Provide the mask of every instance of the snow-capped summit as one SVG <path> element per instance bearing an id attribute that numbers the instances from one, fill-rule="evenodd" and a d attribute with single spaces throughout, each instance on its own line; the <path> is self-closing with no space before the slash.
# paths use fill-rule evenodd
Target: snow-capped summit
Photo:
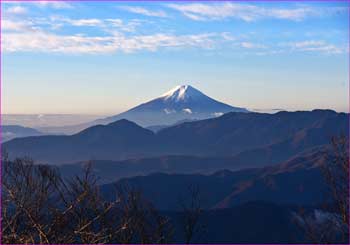
<path id="1" fill-rule="evenodd" d="M 172 124 L 182 120 L 204 119 L 214 117 L 216 117 L 228 112 L 248 112 L 245 108 L 235 107 L 223 103 L 211 98 L 192 86 L 188 85 L 179 85 L 158 97 L 148 102 L 144 103 L 118 115 L 98 120 L 97 123 L 102 124 L 106 124 L 121 119 L 127 119 L 136 122 L 142 126 L 146 126 Z"/>
<path id="2" fill-rule="evenodd" d="M 179 85 L 174 88 L 163 94 L 160 98 L 162 98 L 165 100 L 184 101 L 190 99 L 190 98 L 194 99 L 197 97 L 205 95 L 198 90 L 189 85 Z"/>

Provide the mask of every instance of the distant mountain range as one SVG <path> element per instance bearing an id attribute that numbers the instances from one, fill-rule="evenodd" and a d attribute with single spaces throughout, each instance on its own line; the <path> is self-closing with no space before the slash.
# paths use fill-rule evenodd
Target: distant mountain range
<path id="1" fill-rule="evenodd" d="M 174 88 L 155 99 L 139 105 L 124 112 L 110 117 L 99 119 L 86 123 L 76 125 L 57 127 L 47 127 L 42 130 L 48 133 L 63 133 L 70 134 L 78 132 L 86 128 L 96 125 L 105 125 L 122 119 L 126 119 L 134 122 L 143 127 L 148 127 L 158 125 L 171 125 L 180 121 L 204 119 L 220 116 L 228 112 L 249 112 L 246 108 L 234 107 L 218 101 L 209 97 L 193 87 L 189 85 L 182 85 Z"/>
<path id="2" fill-rule="evenodd" d="M 348 136 L 348 128 L 349 118 L 347 114 L 326 110 L 313 110 L 315 111 L 287 112 L 281 112 L 274 114 L 252 113 L 228 113 L 220 117 L 216 118 L 184 123 L 161 130 L 157 134 L 134 123 L 126 120 L 120 120 L 107 125 L 100 125 L 91 127 L 71 136 L 43 136 L 20 138 L 12 140 L 3 144 L 3 149 L 8 151 L 10 157 L 27 155 L 39 162 L 61 164 L 95 159 L 100 160 L 121 160 L 133 158 L 142 158 L 168 155 L 215 156 L 226 157 L 234 156 L 236 165 L 255 166 L 262 166 L 282 162 L 295 155 L 312 148 L 328 144 L 332 136 L 342 133 Z"/>
<path id="3" fill-rule="evenodd" d="M 227 170 L 222 170 L 210 175 L 190 174 L 172 174 L 156 173 L 145 176 L 139 176 L 120 180 L 118 182 L 101 186 L 101 190 L 107 199 L 112 196 L 116 187 L 121 187 L 125 186 L 142 192 L 148 200 L 152 200 L 153 204 L 160 210 L 177 210 L 182 209 L 179 200 L 188 201 L 189 194 L 188 193 L 190 188 L 197 188 L 200 192 L 203 208 L 208 209 L 216 209 L 231 208 L 237 205 L 253 201 L 261 201 L 270 203 L 294 205 L 318 205 L 325 202 L 329 197 L 329 192 L 323 178 L 320 167 L 328 161 L 329 154 L 326 149 L 323 149 L 298 156 L 277 165 L 263 168 L 258 168 L 246 169 L 234 172 Z"/>
<path id="4" fill-rule="evenodd" d="M 25 127 L 17 125 L 3 125 L 1 126 L 2 134 L 2 142 L 5 142 L 15 138 L 25 137 L 32 136 L 36 136 L 43 135 L 43 133 L 35 129 L 27 127 Z"/>
<path id="5" fill-rule="evenodd" d="M 222 157 L 218 156 L 214 157 L 206 157 L 174 155 L 167 156 L 151 157 L 123 160 L 121 161 L 101 160 L 93 160 L 92 163 L 94 172 L 99 178 L 99 183 L 102 184 L 114 182 L 123 178 L 126 178 L 138 176 L 145 176 L 156 173 L 179 174 L 212 174 L 223 169 L 233 171 L 250 168 L 260 168 L 269 165 L 265 162 L 259 162 L 258 160 L 253 162 L 246 162 L 242 160 L 237 156 Z M 85 161 L 81 162 L 64 164 L 59 167 L 64 176 L 71 177 L 81 174 L 82 171 L 88 162 Z M 326 146 L 320 146 L 304 152 L 301 154 L 310 154 L 316 152 L 324 152 Z M 300 157 L 298 155 L 293 157 Z"/>
<path id="6" fill-rule="evenodd" d="M 35 128 L 44 133 L 48 133 L 45 130 L 46 127 L 58 127 L 64 125 L 75 125 L 80 124 L 94 120 L 100 117 L 96 115 L 76 114 L 54 114 L 50 113 L 50 114 L 1 114 L 2 125 L 19 125 L 25 127 Z"/>
<path id="7" fill-rule="evenodd" d="M 92 161 L 94 172 L 99 178 L 99 183 L 108 183 L 113 182 L 122 178 L 148 175 L 154 173 L 166 173 L 171 174 L 178 173 L 189 174 L 193 173 L 202 174 L 211 174 L 221 169 L 238 170 L 247 167 L 254 167 L 250 163 L 249 166 L 242 164 L 236 163 L 236 159 L 234 156 L 230 157 L 203 157 L 191 156 L 171 155 L 169 156 L 149 157 L 143 158 L 131 159 L 119 161 L 103 160 L 94 160 Z M 61 165 L 60 168 L 61 172 L 66 176 L 71 177 L 80 174 L 87 162 L 79 162 L 77 163 L 72 163 Z"/>

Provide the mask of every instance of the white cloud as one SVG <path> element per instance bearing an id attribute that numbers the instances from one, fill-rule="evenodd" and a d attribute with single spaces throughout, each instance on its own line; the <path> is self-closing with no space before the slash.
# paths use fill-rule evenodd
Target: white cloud
<path id="1" fill-rule="evenodd" d="M 219 20 L 227 18 L 234 18 L 248 22 L 266 18 L 277 19 L 282 19 L 296 21 L 300 21 L 308 17 L 319 17 L 325 15 L 329 15 L 337 13 L 341 11 L 346 11 L 347 8 L 338 7 L 316 8 L 305 6 L 290 8 L 282 8 L 270 7 L 268 8 L 255 5 L 226 2 L 224 3 L 213 3 L 207 4 L 201 3 L 179 4 L 168 4 L 167 6 L 172 9 L 179 11 L 185 16 L 193 20 L 199 21 L 210 20 Z"/>
<path id="2" fill-rule="evenodd" d="M 101 20 L 97 19 L 76 19 L 78 20 L 70 19 L 66 19 L 67 21 L 68 22 L 74 26 L 98 26 L 102 25 L 103 22 Z"/>
<path id="3" fill-rule="evenodd" d="M 124 22 L 123 20 L 119 19 L 106 19 L 105 22 L 107 25 L 107 27 L 109 23 L 112 27 L 117 27 L 119 30 L 127 32 L 133 32 L 137 30 L 135 29 L 143 23 L 139 20 L 131 20 L 128 22 Z M 109 29 L 109 30 L 105 30 L 113 33 L 114 32 Z"/>
<path id="4" fill-rule="evenodd" d="M 55 29 L 59 29 L 54 27 L 60 28 L 67 24 L 74 26 L 82 26 L 97 27 L 104 31 L 108 33 L 113 33 L 116 31 L 132 32 L 136 31 L 136 28 L 141 25 L 143 21 L 135 19 L 130 20 L 126 22 L 120 19 L 98 19 L 94 18 L 84 19 L 73 19 L 60 16 L 52 16 L 47 20 L 35 20 L 39 24 L 44 24 L 49 25 Z"/>
<path id="5" fill-rule="evenodd" d="M 183 112 L 188 114 L 192 114 L 192 110 L 188 108 L 186 108 L 182 110 Z"/>
<path id="6" fill-rule="evenodd" d="M 6 8 L 6 13 L 11 14 L 17 14 L 15 15 L 23 14 L 27 13 L 27 9 L 21 6 L 13 6 L 15 7 L 11 7 L 7 9 Z"/>
<path id="7" fill-rule="evenodd" d="M 143 24 L 143 21 L 135 19 L 126 22 L 121 19 L 74 19 L 58 16 L 35 18 L 17 18 L 13 16 L 8 16 L 2 20 L 3 40 L 3 51 L 8 52 L 43 52 L 84 54 L 107 53 L 113 53 L 120 52 L 129 53 L 141 51 L 156 51 L 162 49 L 168 49 L 175 50 L 190 48 L 213 50 L 219 53 L 221 48 L 226 50 L 231 49 L 243 49 L 247 54 L 266 55 L 271 55 L 280 54 L 286 52 L 316 52 L 326 54 L 339 54 L 348 52 L 347 47 L 333 44 L 320 40 L 311 40 L 281 43 L 261 43 L 251 37 L 243 35 L 234 35 L 230 32 L 214 33 L 178 34 L 171 32 L 165 32 L 159 31 L 148 34 L 147 30 L 139 33 L 135 31 L 137 27 Z M 77 28 L 73 28 L 69 30 L 68 34 L 59 34 L 55 30 L 65 27 L 66 25 L 70 25 L 79 27 L 84 26 L 89 26 L 98 29 L 98 33 L 103 32 L 103 34 L 79 34 L 75 32 Z"/>
<path id="8" fill-rule="evenodd" d="M 166 13 L 164 11 L 160 10 L 156 11 L 147 9 L 142 7 L 124 6 L 118 8 L 125 10 L 129 12 L 138 14 L 153 17 L 160 17 L 165 18 L 163 17 L 168 17 Z"/>
<path id="9" fill-rule="evenodd" d="M 1 21 L 1 27 L 3 31 L 22 31 L 35 30 L 35 27 L 34 27 L 32 22 L 28 21 L 15 21 L 4 19 L 2 20 Z"/>
<path id="10" fill-rule="evenodd" d="M 280 54 L 286 52 L 315 52 L 327 54 L 339 54 L 348 52 L 348 49 L 320 40 L 309 40 L 276 44 L 276 48 L 260 43 L 254 42 L 236 37 L 231 34 L 226 32 L 220 33 L 210 33 L 188 34 L 179 35 L 166 33 L 138 34 L 125 30 L 133 27 L 119 19 L 108 19 L 104 20 L 92 19 L 79 19 L 75 20 L 69 19 L 59 20 L 58 24 L 65 22 L 79 26 L 85 25 L 92 26 L 98 25 L 101 30 L 108 29 L 105 35 L 97 36 L 92 36 L 81 34 L 56 34 L 40 27 L 37 23 L 27 20 L 8 20 L 6 19 L 2 21 L 3 37 L 3 51 L 8 52 L 44 52 L 82 54 L 111 53 L 121 52 L 130 53 L 141 51 L 156 51 L 162 49 L 182 49 L 187 48 L 212 49 L 220 47 L 226 43 L 232 44 L 232 48 L 242 48 L 247 50 L 251 50 L 258 55 L 267 55 Z M 43 19 L 38 22 L 42 23 Z M 118 28 L 114 29 L 111 26 Z"/>
<path id="11" fill-rule="evenodd" d="M 117 26 L 119 27 L 123 25 L 123 20 L 119 19 L 106 19 L 106 21 L 110 22 L 112 25 Z"/>
<path id="12" fill-rule="evenodd" d="M 45 7 L 56 9 L 72 9 L 73 7 L 74 6 L 66 2 L 60 1 L 35 1 L 35 5 L 42 8 L 47 8 Z"/>
<path id="13" fill-rule="evenodd" d="M 3 51 L 14 52 L 22 51 L 27 52 L 50 52 L 73 53 L 90 53 L 107 52 L 107 50 L 111 50 L 110 45 L 110 38 L 94 37 L 89 37 L 77 35 L 67 36 L 62 36 L 44 32 L 45 31 L 37 31 L 33 32 L 9 33 L 3 36 Z"/>
<path id="14" fill-rule="evenodd" d="M 228 32 L 223 32 L 221 35 L 224 40 L 229 41 L 235 41 L 238 39 L 230 33 Z"/>
<path id="15" fill-rule="evenodd" d="M 308 17 L 313 16 L 317 16 L 321 15 L 321 12 L 319 12 L 315 9 L 307 7 L 301 7 L 303 8 L 289 9 L 272 9 L 271 11 L 267 11 L 267 16 L 269 17 L 273 17 L 277 19 L 285 19 L 289 20 L 300 21 Z"/>
<path id="16" fill-rule="evenodd" d="M 183 12 L 184 15 L 190 19 L 197 21 L 205 21 L 206 19 L 206 18 L 199 15 L 193 14 L 187 12 Z"/>
<path id="17" fill-rule="evenodd" d="M 3 43 L 3 51 L 8 52 L 50 52 L 73 53 L 79 54 L 84 53 L 105 53 L 122 52 L 129 53 L 144 50 L 151 51 L 155 51 L 161 48 L 198 48 L 207 49 L 213 47 L 215 34 L 208 33 L 188 35 L 178 35 L 162 33 L 158 33 L 147 35 L 125 35 L 124 33 L 115 31 L 106 36 L 89 36 L 80 34 L 66 35 L 59 35 L 45 31 L 37 27 L 32 23 L 30 24 L 25 21 L 18 22 L 12 21 L 3 21 L 4 28 Z M 80 21 L 79 24 L 97 24 L 92 21 Z"/>
<path id="18" fill-rule="evenodd" d="M 261 44 L 249 42 L 241 42 L 240 45 L 242 48 L 253 49 L 262 49 L 266 48 L 266 46 Z"/>
<path id="19" fill-rule="evenodd" d="M 52 25 L 59 25 L 68 24 L 74 26 L 101 26 L 103 23 L 103 21 L 99 19 L 92 18 L 86 19 L 73 19 L 65 17 L 59 16 L 50 16 L 49 19 L 43 19 L 39 21 L 37 21 L 37 24 L 44 23 L 46 23 Z"/>
<path id="20" fill-rule="evenodd" d="M 322 40 L 305 40 L 307 41 L 291 42 L 280 45 L 289 47 L 294 51 L 301 51 L 320 52 L 330 54 L 340 54 L 346 52 L 346 48 L 339 47 L 333 44 L 328 43 Z"/>
<path id="21" fill-rule="evenodd" d="M 222 112 L 214 112 L 216 113 L 211 114 L 216 117 L 219 117 L 225 114 Z"/>
<path id="22" fill-rule="evenodd" d="M 228 10 L 227 7 L 228 7 L 227 3 L 223 5 L 219 4 L 209 4 L 197 3 L 194 3 L 190 4 L 169 4 L 167 5 L 168 7 L 176 10 L 179 11 L 187 17 L 194 20 L 206 20 L 207 18 L 212 19 L 222 19 L 227 17 L 231 15 Z"/>
<path id="23" fill-rule="evenodd" d="M 177 111 L 169 109 L 165 108 L 163 111 L 167 114 L 177 113 L 175 112 Z"/>

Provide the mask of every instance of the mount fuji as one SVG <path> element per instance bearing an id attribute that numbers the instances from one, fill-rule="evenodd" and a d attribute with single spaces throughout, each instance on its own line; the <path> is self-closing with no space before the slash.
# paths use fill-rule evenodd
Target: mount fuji
<path id="1" fill-rule="evenodd" d="M 203 119 L 216 117 L 228 112 L 248 112 L 248 110 L 244 108 L 236 107 L 231 106 L 218 101 L 211 98 L 195 88 L 189 85 L 180 85 L 170 90 L 159 97 L 145 103 L 139 105 L 127 111 L 120 114 L 102 119 L 96 120 L 96 124 L 107 124 L 122 119 L 126 119 L 134 122 L 144 127 L 163 124 L 173 124 L 182 120 L 197 119 Z"/>
<path id="2" fill-rule="evenodd" d="M 83 124 L 55 127 L 51 127 L 39 128 L 41 132 L 52 134 L 73 134 L 92 126 L 101 124 L 105 125 L 122 119 L 126 119 L 134 122 L 143 127 L 150 127 L 154 126 L 162 128 L 181 122 L 191 121 L 217 117 L 229 112 L 249 112 L 246 108 L 234 107 L 211 98 L 195 88 L 189 85 L 181 85 L 174 88 L 154 99 L 145 103 L 141 104 L 122 113 L 112 116 L 91 121 Z"/>

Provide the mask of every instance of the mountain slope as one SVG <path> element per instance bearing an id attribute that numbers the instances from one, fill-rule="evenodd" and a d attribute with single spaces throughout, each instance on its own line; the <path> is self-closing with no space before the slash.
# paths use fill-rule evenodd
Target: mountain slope
<path id="1" fill-rule="evenodd" d="M 121 119 L 126 119 L 134 122 L 144 127 L 147 127 L 157 125 L 171 125 L 183 120 L 203 119 L 216 117 L 228 112 L 249 112 L 245 108 L 235 107 L 222 103 L 211 98 L 189 85 L 182 85 L 174 88 L 160 96 L 159 97 L 139 105 L 124 112 L 110 117 L 99 119 L 86 123 L 75 125 L 56 127 L 49 127 L 45 128 L 45 132 L 53 134 L 73 134 L 92 126 L 101 124 L 105 125 Z"/>
<path id="2" fill-rule="evenodd" d="M 77 134 L 70 136 L 50 136 L 30 137 L 12 140 L 5 143 L 3 149 L 8 152 L 10 157 L 21 156 L 29 156 L 41 163 L 63 163 L 69 161 L 77 161 L 97 159 L 122 159 L 132 157 L 141 157 L 149 152 L 153 146 L 152 142 L 156 139 L 153 132 L 143 128 L 130 121 L 125 120 L 121 120 L 107 125 L 97 125 L 84 130 Z"/>
<path id="3" fill-rule="evenodd" d="M 290 156 L 304 150 L 308 147 L 310 147 L 329 143 L 332 136 L 342 133 L 347 135 L 349 118 L 347 114 L 343 113 L 339 113 L 329 110 L 315 110 L 313 111 L 279 112 L 275 114 L 253 113 L 228 113 L 218 118 L 204 120 L 186 123 L 160 130 L 157 135 L 162 145 L 166 145 L 170 149 L 172 154 L 225 155 L 229 154 L 232 155 L 243 153 L 246 151 L 264 150 L 264 154 L 271 152 L 270 147 L 280 148 L 273 151 L 277 154 L 279 152 L 280 160 L 284 157 L 285 153 Z M 249 156 L 255 156 L 249 153 Z"/>
<path id="4" fill-rule="evenodd" d="M 25 137 L 32 136 L 38 136 L 43 134 L 43 133 L 35 129 L 27 127 L 25 127 L 17 125 L 3 125 L 1 126 L 2 134 L 2 142 L 5 142 L 15 138 Z"/>
<path id="5" fill-rule="evenodd" d="M 124 118 L 135 122 L 143 126 L 148 126 L 162 124 L 172 124 L 185 119 L 202 119 L 214 117 L 229 112 L 248 112 L 245 108 L 234 107 L 215 100 L 211 98 L 189 85 L 182 85 L 174 88 L 160 96 L 160 97 L 135 107 L 121 114 L 103 119 L 97 120 L 96 123 L 100 124 L 104 124 Z"/>
<path id="6" fill-rule="evenodd" d="M 72 136 L 44 136 L 16 139 L 5 143 L 3 148 L 9 152 L 10 156 L 20 156 L 24 154 L 30 156 L 39 161 L 58 163 L 65 163 L 95 159 L 102 160 L 113 160 L 170 155 L 186 155 L 211 157 L 224 156 L 228 157 L 235 156 L 235 164 L 257 167 L 284 161 L 296 154 L 315 147 L 321 146 L 330 142 L 331 137 L 341 133 L 348 135 L 348 124 L 349 120 L 347 114 L 324 110 L 316 110 L 309 112 L 282 112 L 274 114 L 246 113 L 228 113 L 218 118 L 184 123 L 161 130 L 156 134 L 133 123 L 126 120 L 122 120 L 105 126 L 101 125 L 92 127 Z"/>
<path id="7" fill-rule="evenodd" d="M 94 174 L 99 177 L 100 183 L 108 183 L 116 181 L 122 178 L 146 175 L 159 172 L 173 174 L 211 174 L 221 169 L 238 170 L 248 166 L 244 164 L 236 164 L 236 157 L 207 157 L 185 156 L 160 156 L 158 157 L 154 157 L 131 159 L 119 161 L 97 160 L 92 161 Z M 60 166 L 61 171 L 66 177 L 74 176 L 81 173 L 85 166 L 86 162 L 79 162 L 77 163 L 70 163 Z"/>
<path id="8" fill-rule="evenodd" d="M 230 208 L 240 204 L 252 201 L 262 201 L 282 204 L 313 205 L 319 204 L 325 200 L 327 192 L 326 186 L 321 173 L 320 166 L 326 162 L 326 155 L 327 151 L 324 149 L 296 157 L 280 164 L 270 167 L 241 170 L 235 172 L 223 170 L 211 175 L 187 174 L 166 174 L 158 173 L 149 175 L 123 179 L 113 184 L 102 185 L 101 190 L 107 197 L 111 195 L 116 186 L 127 186 L 141 191 L 158 208 L 162 210 L 174 210 L 182 208 L 178 200 L 188 201 L 189 193 L 189 188 L 194 187 L 198 188 L 200 192 L 203 208 L 209 209 Z"/>

